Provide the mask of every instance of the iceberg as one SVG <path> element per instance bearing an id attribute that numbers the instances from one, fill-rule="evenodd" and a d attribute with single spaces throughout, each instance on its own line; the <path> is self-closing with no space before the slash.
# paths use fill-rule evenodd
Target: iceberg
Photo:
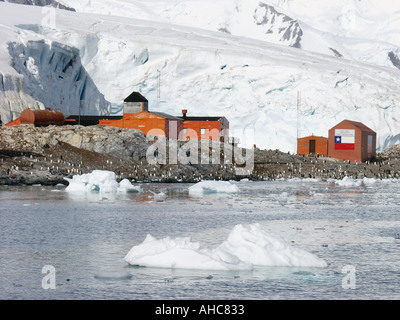
<path id="1" fill-rule="evenodd" d="M 207 193 L 235 193 L 239 192 L 239 190 L 238 186 L 232 183 L 225 181 L 203 181 L 198 183 L 197 183 L 189 188 L 189 194 L 192 195 L 201 195 Z"/>
<path id="2" fill-rule="evenodd" d="M 269 234 L 261 228 L 260 224 L 253 224 L 248 227 L 241 225 L 236 225 L 229 235 L 227 240 L 222 243 L 217 249 L 225 252 L 229 252 L 233 254 L 241 260 L 256 266 L 274 266 L 297 267 L 326 267 L 327 263 L 313 254 L 302 249 L 293 247 L 286 241 L 278 236 Z"/>
<path id="3" fill-rule="evenodd" d="M 134 265 L 146 267 L 181 269 L 212 270 L 252 270 L 252 265 L 241 261 L 235 256 L 227 253 L 222 255 L 215 251 L 210 250 L 201 247 L 199 243 L 193 242 L 189 237 L 172 239 L 169 237 L 162 239 L 157 239 L 148 234 L 143 243 L 137 246 L 134 246 L 124 258 L 130 265 Z"/>
<path id="4" fill-rule="evenodd" d="M 251 270 L 256 266 L 266 267 L 273 266 L 298 267 L 326 267 L 327 263 L 313 254 L 301 249 L 293 247 L 284 240 L 278 237 L 268 234 L 261 228 L 259 224 L 253 224 L 247 227 L 242 225 L 236 225 L 229 235 L 227 240 L 217 247 L 213 249 L 204 248 L 197 242 L 192 242 L 189 237 L 171 239 L 170 237 L 158 239 L 148 234 L 142 244 L 132 247 L 124 259 L 128 264 L 137 266 L 179 269 L 214 270 Z"/>
<path id="5" fill-rule="evenodd" d="M 125 193 L 134 192 L 141 192 L 141 187 L 132 185 L 130 181 L 126 179 L 123 180 L 119 183 L 117 182 L 115 173 L 110 171 L 98 170 L 94 170 L 93 172 L 81 175 L 76 175 L 71 178 L 64 178 L 70 183 L 66 189 L 67 192 L 99 192 L 106 193 L 127 192 Z"/>

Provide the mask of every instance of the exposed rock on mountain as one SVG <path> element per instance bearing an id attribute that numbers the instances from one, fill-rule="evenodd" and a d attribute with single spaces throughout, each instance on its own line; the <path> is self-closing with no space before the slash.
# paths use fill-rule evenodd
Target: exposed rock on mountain
<path id="1" fill-rule="evenodd" d="M 400 69 L 400 58 L 392 51 L 390 52 L 389 52 L 388 56 L 393 65 L 399 69 Z"/>
<path id="2" fill-rule="evenodd" d="M 301 39 L 303 32 L 298 22 L 290 17 L 284 14 L 277 11 L 274 7 L 264 3 L 260 2 L 258 6 L 255 11 L 254 18 L 257 25 L 262 26 L 265 30 L 265 34 L 276 34 L 280 42 L 287 44 L 292 47 L 301 48 Z"/>
<path id="3" fill-rule="evenodd" d="M 75 11 L 75 9 L 67 6 L 58 2 L 59 1 L 51 0 L 0 0 L 0 2 L 7 2 L 12 3 L 25 5 L 44 6 L 49 6 L 57 8 L 71 11 Z"/>

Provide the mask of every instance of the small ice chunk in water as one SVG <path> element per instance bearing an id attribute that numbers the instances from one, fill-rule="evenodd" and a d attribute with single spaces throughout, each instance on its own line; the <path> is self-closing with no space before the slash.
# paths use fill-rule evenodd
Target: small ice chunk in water
<path id="1" fill-rule="evenodd" d="M 132 185 L 128 179 L 124 179 L 119 183 L 117 182 L 115 173 L 110 171 L 98 170 L 94 170 L 93 172 L 81 175 L 76 175 L 71 178 L 65 178 L 69 183 L 68 188 L 67 186 L 66 191 L 71 192 L 100 192 L 104 193 L 127 192 L 140 192 L 141 188 L 137 186 Z"/>
<path id="2" fill-rule="evenodd" d="M 230 182 L 226 181 L 203 181 L 198 183 L 197 183 L 189 188 L 189 194 L 192 195 L 201 195 L 205 193 L 234 193 L 239 192 L 239 190 L 238 186 Z"/>
<path id="3" fill-rule="evenodd" d="M 135 186 L 127 179 L 123 179 L 119 184 L 118 190 L 119 192 L 136 193 L 141 192 L 142 190 L 139 186 Z"/>
<path id="4" fill-rule="evenodd" d="M 378 180 L 374 178 L 369 178 L 365 177 L 362 179 L 354 179 L 347 176 L 345 176 L 342 180 L 338 179 L 334 180 L 336 185 L 338 186 L 345 187 L 358 187 L 363 185 L 366 186 L 370 186 L 376 184 L 376 183 Z"/>

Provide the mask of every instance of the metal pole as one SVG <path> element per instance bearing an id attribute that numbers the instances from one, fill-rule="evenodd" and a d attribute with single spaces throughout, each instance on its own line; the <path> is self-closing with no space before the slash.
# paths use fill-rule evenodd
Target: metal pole
<path id="1" fill-rule="evenodd" d="M 79 126 L 81 123 L 81 108 L 82 100 L 80 100 L 79 105 L 79 109 L 78 122 Z"/>
<path id="2" fill-rule="evenodd" d="M 301 91 L 298 91 L 297 94 L 297 138 L 300 138 L 300 120 L 301 104 Z"/>
<path id="3" fill-rule="evenodd" d="M 160 70 L 157 70 L 158 74 L 158 81 L 157 86 L 158 96 L 158 100 L 160 100 L 160 96 L 161 84 L 161 77 Z"/>

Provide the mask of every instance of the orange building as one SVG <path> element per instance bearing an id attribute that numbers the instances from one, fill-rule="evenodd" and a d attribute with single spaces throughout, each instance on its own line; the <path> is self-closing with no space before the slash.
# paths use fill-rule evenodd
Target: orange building
<path id="1" fill-rule="evenodd" d="M 140 130 L 148 136 L 157 136 L 161 138 L 182 139 L 182 140 L 195 139 L 222 141 L 228 141 L 229 135 L 229 121 L 224 117 L 187 117 L 187 110 L 182 110 L 183 115 L 178 117 L 173 116 L 165 113 L 149 111 L 147 99 L 137 92 L 133 92 L 124 100 L 123 115 L 121 119 L 114 120 L 110 119 L 99 120 L 98 124 L 103 125 Z"/>
<path id="2" fill-rule="evenodd" d="M 344 120 L 329 130 L 328 151 L 328 156 L 337 159 L 361 162 L 376 159 L 376 133 L 372 130 L 360 122 Z"/>
<path id="3" fill-rule="evenodd" d="M 328 156 L 328 138 L 317 136 L 311 135 L 311 136 L 300 138 L 297 141 L 297 154 L 301 155 L 312 154 L 316 154 L 324 156 Z"/>
<path id="4" fill-rule="evenodd" d="M 139 113 L 140 112 L 148 111 L 148 101 L 144 96 L 137 92 L 132 92 L 128 97 L 124 99 L 123 111 L 124 115 L 133 114 Z"/>
<path id="5" fill-rule="evenodd" d="M 183 120 L 183 131 L 182 138 L 187 140 L 190 139 L 210 140 L 217 141 L 228 142 L 229 134 L 229 122 L 226 118 L 221 116 L 217 117 L 198 116 L 190 117 L 187 116 L 187 110 L 183 109 L 182 112 L 183 116 L 179 117 Z"/>
<path id="6" fill-rule="evenodd" d="M 101 125 L 105 125 L 115 127 L 131 129 L 137 129 L 141 131 L 148 136 L 157 136 L 160 138 L 167 138 L 176 139 L 180 138 L 179 134 L 183 131 L 183 123 L 182 119 L 164 113 L 144 111 L 138 113 L 128 114 L 124 114 L 123 118 L 119 120 L 100 120 L 99 123 Z"/>
<path id="7" fill-rule="evenodd" d="M 133 92 L 124 100 L 123 111 L 123 118 L 116 120 L 105 119 L 103 120 L 99 120 L 99 125 L 104 125 L 122 128 L 133 129 L 138 129 L 148 136 L 157 136 L 160 138 L 165 138 L 178 139 L 183 129 L 183 120 L 168 114 L 159 112 L 150 112 L 148 109 L 148 100 L 138 92 Z"/>

